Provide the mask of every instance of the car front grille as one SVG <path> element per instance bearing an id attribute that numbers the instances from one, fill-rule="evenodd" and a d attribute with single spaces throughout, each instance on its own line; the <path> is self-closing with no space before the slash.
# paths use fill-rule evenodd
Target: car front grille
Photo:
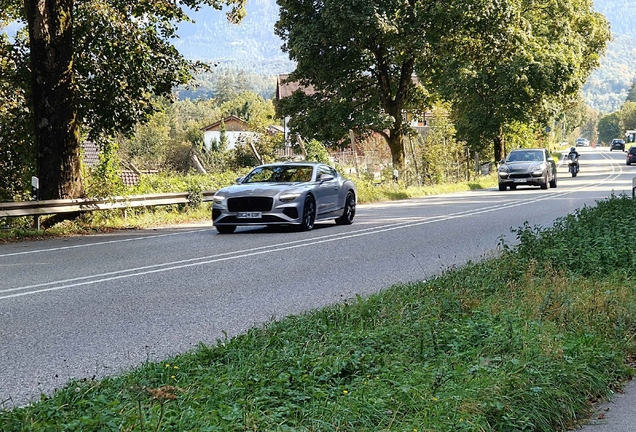
<path id="1" fill-rule="evenodd" d="M 509 178 L 517 179 L 528 178 L 532 177 L 530 173 L 513 173 L 511 174 L 510 174 Z"/>
<path id="2" fill-rule="evenodd" d="M 275 215 L 265 215 L 261 218 L 253 219 L 239 219 L 234 216 L 228 216 L 224 218 L 220 221 L 224 224 L 239 224 L 244 225 L 248 224 L 261 225 L 271 223 L 286 224 L 290 222 Z"/>
<path id="3" fill-rule="evenodd" d="M 239 197 L 237 198 L 228 198 L 227 202 L 228 210 L 231 212 L 256 211 L 266 212 L 271 211 L 273 203 L 273 198 L 269 197 Z"/>

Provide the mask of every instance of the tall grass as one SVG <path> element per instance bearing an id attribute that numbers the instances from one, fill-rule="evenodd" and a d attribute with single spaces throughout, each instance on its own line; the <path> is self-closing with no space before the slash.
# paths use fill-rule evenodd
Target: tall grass
<path id="1" fill-rule="evenodd" d="M 614 197 L 556 221 L 553 227 L 541 229 L 527 225 L 516 230 L 519 242 L 514 246 L 503 244 L 500 256 L 446 271 L 428 281 L 393 286 L 366 298 L 358 297 L 321 309 L 271 322 L 230 339 L 218 340 L 214 346 L 200 345 L 198 349 L 100 381 L 78 380 L 37 403 L 0 413 L 3 431 L 152 431 L 564 431 L 588 417 L 591 401 L 607 397 L 634 373 L 625 360 L 634 350 L 636 299 L 633 259 L 636 245 L 620 235 L 624 226 L 636 225 L 636 203 L 627 197 Z"/>

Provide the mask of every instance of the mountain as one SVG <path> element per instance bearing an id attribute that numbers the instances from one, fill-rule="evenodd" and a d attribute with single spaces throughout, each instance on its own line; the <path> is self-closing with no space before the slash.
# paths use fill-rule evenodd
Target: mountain
<path id="1" fill-rule="evenodd" d="M 223 68 L 234 68 L 239 67 L 244 70 L 266 72 L 276 75 L 291 72 L 295 67 L 286 54 L 281 51 L 282 41 L 274 32 L 274 26 L 278 18 L 279 7 L 274 0 L 248 0 L 247 8 L 247 15 L 239 25 L 228 23 L 224 12 L 208 7 L 202 8 L 196 12 L 189 14 L 194 23 L 181 23 L 178 32 L 180 39 L 175 42 L 176 47 L 187 59 L 213 62 Z"/>
<path id="2" fill-rule="evenodd" d="M 633 21 L 636 14 L 636 0 L 597 0 L 594 4 L 595 10 L 605 15 L 610 23 L 613 39 L 610 43 L 606 54 L 601 61 L 601 66 L 592 73 L 583 89 L 583 96 L 588 105 L 602 113 L 609 113 L 620 109 L 632 84 L 636 78 L 636 28 Z"/>
<path id="3" fill-rule="evenodd" d="M 220 68 L 240 70 L 250 73 L 269 77 L 266 93 L 273 94 L 276 75 L 292 72 L 295 65 L 281 49 L 282 41 L 274 33 L 274 25 L 278 18 L 278 6 L 275 0 L 248 0 L 246 18 L 238 25 L 228 24 L 224 12 L 207 7 L 191 14 L 194 22 L 181 24 L 179 32 L 180 39 L 174 44 L 187 59 L 215 62 Z M 588 105 L 605 114 L 619 109 L 632 83 L 636 78 L 636 26 L 632 23 L 636 13 L 636 0 L 597 0 L 594 4 L 594 9 L 606 16 L 611 25 L 613 40 L 609 45 L 606 55 L 602 58 L 600 67 L 592 73 L 583 89 L 583 96 Z"/>

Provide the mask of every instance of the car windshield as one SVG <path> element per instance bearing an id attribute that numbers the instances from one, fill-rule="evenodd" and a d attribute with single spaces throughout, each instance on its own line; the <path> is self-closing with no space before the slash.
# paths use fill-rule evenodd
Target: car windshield
<path id="1" fill-rule="evenodd" d="M 258 167 L 248 174 L 242 183 L 278 182 L 308 182 L 312 180 L 313 168 L 310 166 L 284 165 L 278 165 L 274 166 L 268 166 Z"/>
<path id="2" fill-rule="evenodd" d="M 539 161 L 543 161 L 543 152 L 540 150 L 529 150 L 525 151 L 519 151 L 511 152 L 507 158 L 506 162 L 520 162 Z"/>

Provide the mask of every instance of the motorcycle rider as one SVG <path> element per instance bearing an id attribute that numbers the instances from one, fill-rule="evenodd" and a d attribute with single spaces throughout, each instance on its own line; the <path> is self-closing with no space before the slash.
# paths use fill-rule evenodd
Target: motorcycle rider
<path id="1" fill-rule="evenodd" d="M 567 157 L 572 160 L 573 160 L 576 167 L 576 171 L 578 174 L 579 170 L 579 161 L 578 161 L 580 154 L 577 152 L 576 147 L 571 147 Z"/>

